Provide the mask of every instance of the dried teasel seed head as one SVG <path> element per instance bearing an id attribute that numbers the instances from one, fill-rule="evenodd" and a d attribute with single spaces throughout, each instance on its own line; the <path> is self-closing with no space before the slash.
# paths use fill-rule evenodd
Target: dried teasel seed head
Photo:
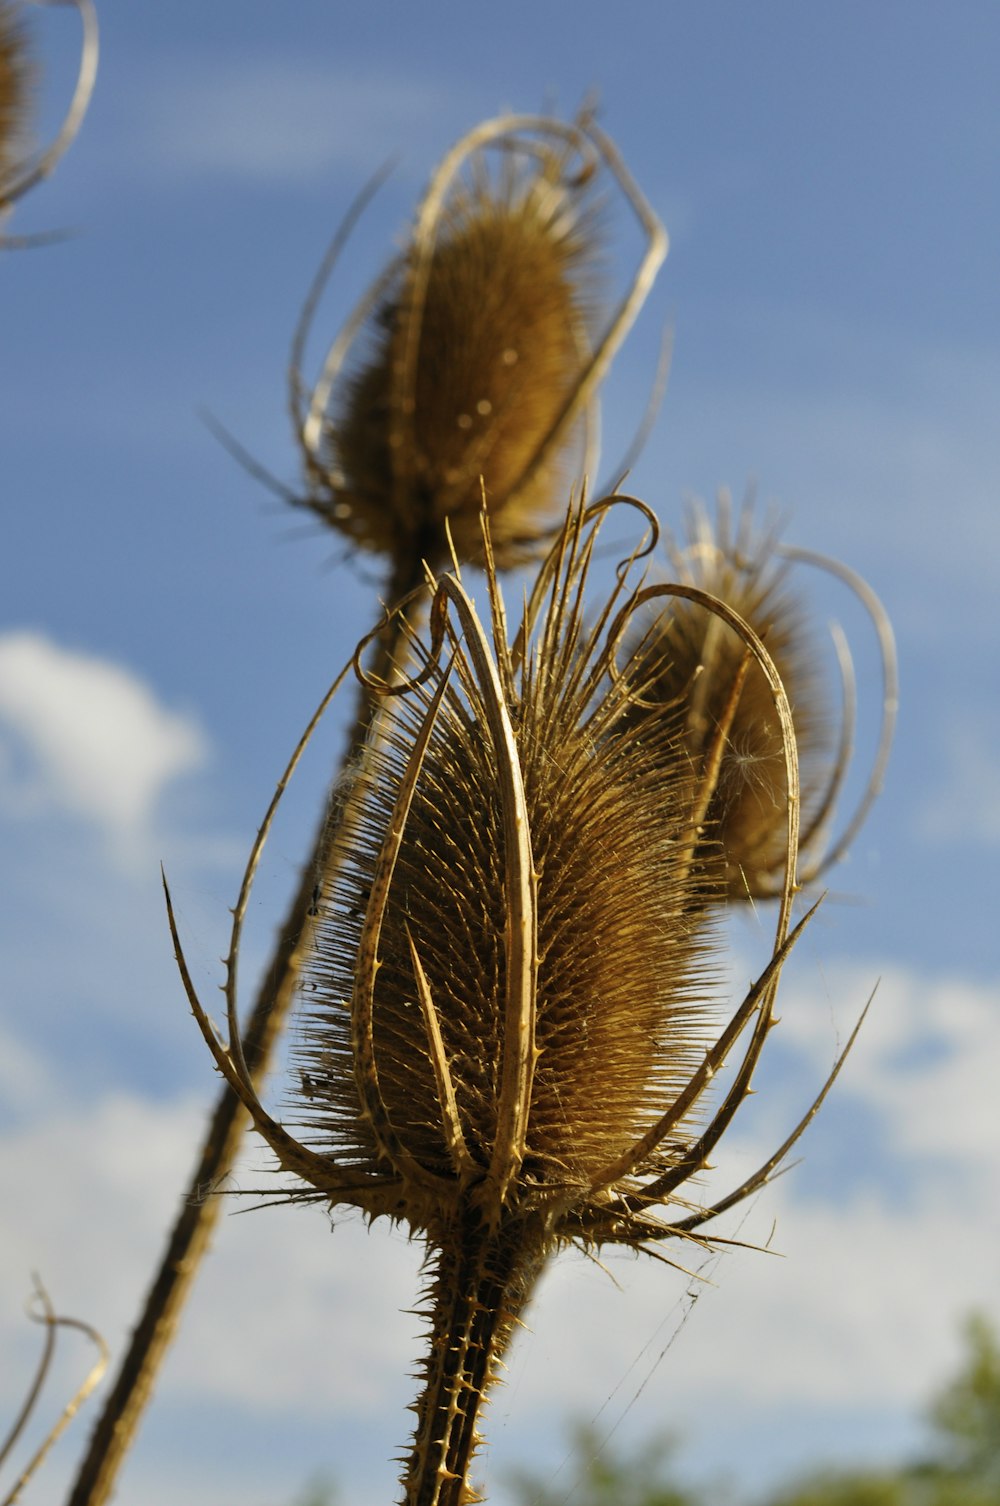
<path id="1" fill-rule="evenodd" d="M 596 390 L 665 253 L 667 240 L 611 146 L 587 117 L 572 126 L 545 118 L 505 117 L 474 129 L 446 156 L 431 182 L 404 255 L 380 277 L 333 348 L 308 409 L 297 416 L 308 475 L 308 506 L 362 547 L 399 559 L 426 559 L 435 568 L 451 557 L 448 530 L 458 559 L 481 558 L 480 505 L 485 491 L 495 560 L 500 567 L 521 560 L 552 534 L 562 516 L 568 483 L 593 464 Z M 633 285 L 613 316 L 600 313 L 598 280 L 604 183 L 611 176 L 638 216 L 648 243 Z M 298 384 L 293 357 L 293 407 Z"/>
<path id="2" fill-rule="evenodd" d="M 594 619 L 584 615 L 584 592 L 601 520 L 622 498 L 571 511 L 526 600 L 521 626 L 510 641 L 485 519 L 483 539 L 492 629 L 489 635 L 457 573 L 435 582 L 428 647 L 410 642 L 420 673 L 386 692 L 317 874 L 315 934 L 301 969 L 303 987 L 290 1100 L 282 1123 L 262 1107 L 242 1056 L 235 967 L 252 878 L 274 809 L 261 825 L 234 914 L 226 987 L 229 1046 L 221 1045 L 190 981 L 168 896 L 168 913 L 188 999 L 214 1059 L 284 1168 L 306 1185 L 287 1194 L 401 1220 L 427 1241 L 429 1339 L 416 1429 L 404 1479 L 406 1506 L 463 1506 L 477 1437 L 476 1419 L 500 1357 L 547 1258 L 564 1243 L 648 1247 L 667 1238 L 705 1240 L 691 1232 L 766 1182 L 819 1106 L 826 1088 L 775 1155 L 728 1197 L 702 1208 L 687 1193 L 744 1101 L 769 1032 L 780 968 L 807 918 L 790 930 L 798 833 L 798 778 L 791 710 L 773 659 L 741 616 L 696 587 L 648 586 L 625 560 Z M 781 733 L 787 790 L 785 868 L 772 958 L 721 1028 L 713 986 L 718 868 L 699 845 L 698 789 L 682 727 L 643 697 L 646 642 L 627 648 L 637 612 L 678 592 L 726 622 L 764 676 Z M 710 1107 L 706 1100 L 731 1056 L 738 1057 Z"/>
<path id="3" fill-rule="evenodd" d="M 3 208 L 3 193 L 5 180 L 23 152 L 34 72 L 30 59 L 28 35 L 18 8 L 0 1 L 0 208 Z"/>
<path id="4" fill-rule="evenodd" d="M 26 148 L 31 89 L 35 75 L 27 35 L 17 8 L 0 0 L 0 215 L 51 172 L 76 135 L 88 106 L 96 75 L 98 51 L 97 23 L 93 0 L 59 0 L 78 12 L 83 33 L 76 85 L 62 124 L 51 144 L 39 151 Z M 0 237 L 0 245 L 31 245 L 50 237 Z"/>
<path id="5" fill-rule="evenodd" d="M 788 792 L 783 739 L 773 696 L 759 664 L 748 661 L 745 644 L 718 616 L 686 600 L 665 602 L 647 630 L 633 666 L 643 684 L 642 700 L 658 700 L 672 723 L 680 725 L 695 781 L 709 781 L 704 821 L 706 855 L 721 854 L 726 892 L 735 900 L 776 894 L 785 865 Z M 776 665 L 791 705 L 801 778 L 802 819 L 806 829 L 825 803 L 834 755 L 834 721 L 819 667 L 818 646 L 804 601 L 788 584 L 788 563 L 780 557 L 774 532 L 754 533 L 748 508 L 734 537 L 728 504 L 721 498 L 716 529 L 703 509 L 693 510 L 687 548 L 672 552 L 677 577 L 721 600 L 755 630 Z"/>
<path id="6" fill-rule="evenodd" d="M 663 718 L 649 713 L 643 725 L 627 732 L 628 692 L 608 685 L 599 705 L 571 681 L 573 666 L 566 643 L 551 641 L 541 656 L 526 663 L 509 707 L 532 869 L 531 1094 L 516 1196 L 559 1186 L 575 1197 L 651 1120 L 653 1105 L 673 1099 L 704 1055 L 711 932 L 703 924 L 706 880 L 686 860 L 690 785 L 683 752 Z M 420 999 L 422 989 L 433 1000 L 469 1177 L 486 1180 L 501 1132 L 504 1054 L 509 1050 L 507 1005 L 512 907 L 502 761 L 471 664 L 461 658 L 442 697 L 412 796 L 378 934 L 378 966 L 371 1005 L 371 1062 L 358 1054 L 357 1019 L 343 1006 L 356 992 L 360 958 L 373 943 L 371 924 L 384 841 L 428 707 L 427 693 L 387 702 L 329 861 L 336 880 L 324 894 L 314 951 L 306 969 L 308 1006 L 297 1051 L 298 1083 L 309 1085 L 297 1108 L 311 1145 L 373 1176 L 390 1171 L 358 1077 L 374 1068 L 384 1109 L 406 1158 L 445 1183 L 455 1176 L 455 1154 Z M 434 1227 L 436 1215 L 418 1184 L 411 1220 Z"/>

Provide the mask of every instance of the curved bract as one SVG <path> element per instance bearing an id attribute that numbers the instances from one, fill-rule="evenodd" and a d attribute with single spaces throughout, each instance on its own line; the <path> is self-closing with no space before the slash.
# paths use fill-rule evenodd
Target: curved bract
<path id="1" fill-rule="evenodd" d="M 282 1123 L 261 1105 L 241 1059 L 236 1005 L 236 963 L 250 880 L 273 813 L 268 813 L 236 908 L 227 984 L 230 1046 L 218 1042 L 179 956 L 192 1006 L 217 1063 L 284 1167 L 305 1185 L 289 1194 L 391 1216 L 425 1238 L 433 1257 L 428 1306 L 431 1337 L 405 1500 L 427 1506 L 468 1502 L 476 1415 L 496 1361 L 547 1257 L 565 1243 L 647 1245 L 691 1230 L 766 1181 L 821 1102 L 823 1093 L 775 1156 L 733 1193 L 693 1212 L 690 1189 L 746 1095 L 774 1018 L 772 1006 L 783 962 L 809 916 L 792 926 L 800 804 L 793 713 L 778 667 L 759 636 L 732 606 L 690 583 L 648 584 L 636 548 L 592 613 L 585 613 L 585 591 L 598 532 L 609 512 L 627 503 L 656 520 L 633 499 L 613 498 L 572 510 L 542 567 L 516 632 L 508 634 L 485 513 L 482 526 L 489 595 L 487 627 L 456 570 L 435 582 L 428 643 L 410 642 L 418 670 L 402 683 L 382 684 L 382 704 L 317 874 L 317 926 L 305 968 L 292 1080 Z M 778 731 L 783 772 L 784 861 L 772 957 L 740 1003 L 723 1012 L 713 974 L 718 941 L 712 918 L 726 896 L 725 870 L 711 835 L 710 814 L 748 675 L 760 675 Z M 699 759 L 691 756 L 683 702 L 667 709 L 650 698 L 641 672 L 646 640 L 636 632 L 649 610 L 684 606 L 713 617 L 742 645 L 726 702 Z M 728 1061 L 727 1089 L 710 1108 L 708 1093 Z"/>

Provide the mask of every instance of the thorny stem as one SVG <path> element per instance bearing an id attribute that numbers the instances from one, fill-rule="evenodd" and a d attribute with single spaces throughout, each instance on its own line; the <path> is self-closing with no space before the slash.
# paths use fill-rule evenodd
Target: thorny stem
<path id="1" fill-rule="evenodd" d="M 224 1083 L 196 1164 L 130 1342 L 76 1478 L 66 1506 L 101 1506 L 109 1500 L 125 1457 L 136 1436 L 159 1369 L 180 1322 L 180 1317 L 219 1218 L 221 1199 L 212 1195 L 231 1169 L 249 1119 L 233 1091 Z M 325 808 L 315 839 L 259 987 L 254 1007 L 242 1036 L 243 1054 L 256 1087 L 264 1078 L 296 992 L 300 966 L 311 932 L 315 885 L 332 837 Z M 375 640 L 375 659 L 367 674 L 390 680 L 395 663 L 404 660 L 409 631 L 399 618 Z M 369 731 L 375 692 L 365 683 L 359 687 L 358 709 L 334 784 L 358 753 Z M 423 562 L 408 557 L 395 568 L 388 592 L 390 606 L 424 584 Z M 410 607 L 411 623 L 418 608 Z"/>
<path id="2" fill-rule="evenodd" d="M 541 1224 L 536 1227 L 522 1218 L 510 1218 L 494 1230 L 471 1203 L 442 1239 L 430 1295 L 430 1329 L 424 1372 L 427 1381 L 416 1407 L 417 1417 L 413 1448 L 403 1482 L 403 1506 L 464 1506 L 480 1499 L 467 1480 L 479 1439 L 476 1424 L 488 1389 L 520 1315 L 526 1305 L 543 1262 L 546 1242 Z"/>

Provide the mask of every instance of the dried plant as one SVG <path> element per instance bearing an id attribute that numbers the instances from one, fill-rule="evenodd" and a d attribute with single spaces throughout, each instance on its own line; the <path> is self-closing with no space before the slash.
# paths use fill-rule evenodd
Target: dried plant
<path id="1" fill-rule="evenodd" d="M 307 473 L 305 505 L 357 544 L 396 560 L 426 559 L 436 570 L 454 549 L 460 560 L 475 558 L 479 549 L 479 507 L 485 487 L 495 558 L 500 569 L 525 557 L 559 525 L 569 484 L 594 470 L 597 427 L 595 400 L 600 382 L 644 299 L 667 250 L 667 237 L 609 140 L 586 112 L 573 125 L 542 117 L 506 115 L 475 127 L 444 158 L 429 185 L 406 249 L 378 277 L 333 343 L 311 393 L 302 376 L 303 352 L 321 292 L 354 219 L 350 216 L 323 263 L 292 348 L 290 403 Z M 610 319 L 600 314 L 598 276 L 609 177 L 636 216 L 647 244 L 633 280 Z"/>
<path id="2" fill-rule="evenodd" d="M 462 556 L 479 554 L 482 475 L 504 564 L 552 529 L 551 489 L 579 427 L 589 439 L 584 448 L 593 461 L 598 387 L 666 252 L 666 236 L 610 143 L 588 116 L 572 126 L 540 117 L 506 116 L 472 130 L 443 160 L 420 207 L 409 249 L 377 282 L 331 347 L 316 387 L 307 395 L 300 368 L 320 295 L 369 189 L 347 216 L 316 279 L 293 339 L 290 400 L 309 480 L 308 506 L 338 527 L 353 544 L 383 552 L 389 565 L 388 600 L 408 606 L 409 620 L 397 611 L 377 635 L 369 675 L 376 684 L 399 672 L 413 628 L 428 604 L 425 560 L 437 565 L 452 547 Z M 223 1180 L 233 1162 L 245 1124 L 238 1097 L 224 1086 L 128 1348 L 70 1495 L 68 1506 L 99 1506 L 109 1498 L 218 1218 L 219 1200 L 203 1194 Z M 242 1058 L 251 1079 L 263 1078 L 291 1003 L 316 923 L 316 876 L 339 861 L 334 828 L 324 820 L 306 861 L 242 1036 Z M 600 166 L 621 188 L 648 240 L 639 270 L 604 331 L 593 331 Z M 374 691 L 363 683 L 342 766 L 352 768 L 368 736 Z M 341 385 L 336 381 L 359 333 L 370 354 Z M 222 437 L 254 473 L 291 496 L 223 433 Z M 492 174 L 483 152 L 488 146 L 501 155 L 500 173 Z M 355 455 L 349 490 L 338 468 Z"/>
<path id="3" fill-rule="evenodd" d="M 10 4 L 5 3 L 0 6 L 0 184 L 5 181 L 20 153 L 21 143 L 25 132 L 33 74 L 29 49 L 30 45 L 22 17 Z"/>
<path id="4" fill-rule="evenodd" d="M 89 104 L 96 77 L 98 54 L 97 20 L 92 0 L 38 0 L 38 3 L 70 5 L 80 14 L 83 30 L 78 76 L 70 105 L 52 144 L 37 153 L 26 149 L 34 69 L 27 32 L 23 18 L 23 6 L 14 6 L 3 0 L 0 4 L 0 217 L 32 188 L 49 175 L 77 135 Z M 33 243 L 38 237 L 0 238 L 0 245 L 11 246 Z"/>
<path id="5" fill-rule="evenodd" d="M 36 1277 L 33 1298 L 38 1310 L 29 1309 L 29 1316 L 45 1328 L 45 1340 L 37 1369 L 20 1411 L 5 1439 L 0 1442 L 0 1470 L 6 1463 L 34 1412 L 49 1372 L 55 1353 L 57 1334 L 60 1329 L 72 1329 L 83 1333 L 98 1349 L 98 1356 L 87 1375 L 25 1467 L 20 1473 L 13 1487 L 4 1497 L 0 1506 L 13 1506 L 27 1483 L 35 1474 L 62 1433 L 72 1420 L 79 1408 L 100 1382 L 108 1364 L 108 1349 L 102 1337 L 89 1325 L 77 1319 L 57 1315 L 42 1282 Z"/>
<path id="6" fill-rule="evenodd" d="M 800 841 L 800 883 L 810 883 L 843 854 L 880 788 L 893 734 L 898 695 L 893 635 L 885 611 L 867 584 L 838 562 L 783 546 L 775 528 L 755 532 L 751 508 L 746 506 L 735 530 L 728 497 L 721 495 L 715 527 L 703 507 L 692 508 L 687 546 L 670 548 L 671 575 L 721 599 L 753 628 L 775 663 L 790 702 L 799 760 L 803 828 Z M 705 818 L 707 843 L 721 854 L 726 892 L 731 899 L 755 899 L 780 893 L 786 859 L 787 790 L 783 733 L 775 712 L 771 689 L 759 665 L 746 661 L 745 641 L 716 614 L 688 601 L 663 602 L 644 628 L 642 645 L 635 644 L 632 673 L 654 699 L 673 708 L 683 724 L 683 742 L 694 773 L 702 770 L 717 746 L 722 752 Z M 835 636 L 842 676 L 840 723 L 820 668 L 817 636 L 806 598 L 789 579 L 792 565 L 804 561 L 838 576 L 860 600 L 874 624 L 882 662 L 883 688 L 882 728 L 872 771 L 856 809 L 838 837 L 830 841 L 830 825 L 852 755 L 855 719 L 853 670 L 846 642 L 838 631 Z M 731 695 L 738 676 L 741 686 L 734 702 Z"/>
<path id="7" fill-rule="evenodd" d="M 193 988 L 167 893 L 171 929 L 189 1001 L 216 1063 L 285 1170 L 301 1181 L 288 1198 L 351 1206 L 404 1223 L 427 1243 L 429 1340 L 416 1431 L 403 1479 L 405 1506 L 456 1506 L 477 1499 L 469 1480 L 482 1398 L 544 1262 L 563 1245 L 655 1247 L 668 1238 L 707 1243 L 700 1226 L 766 1182 L 814 1113 L 837 1072 L 776 1154 L 738 1189 L 705 1207 L 689 1191 L 744 1098 L 774 1019 L 772 1006 L 782 964 L 809 915 L 791 929 L 800 812 L 792 712 L 776 665 L 756 632 L 729 606 L 692 584 L 648 585 L 630 556 L 592 619 L 584 615 L 584 593 L 600 524 L 619 497 L 571 513 L 542 568 L 511 643 L 484 516 L 483 532 L 492 632 L 489 636 L 456 570 L 436 581 L 421 671 L 403 685 L 382 685 L 384 702 L 331 844 L 319 895 L 320 920 L 308 962 L 292 1093 L 282 1122 L 262 1105 L 244 1060 L 236 1000 L 241 931 L 255 869 L 296 752 L 251 854 L 234 917 L 226 980 L 228 1045 L 221 1044 Z M 731 686 L 734 704 L 749 664 L 762 675 L 781 737 L 785 777 L 785 870 L 771 960 L 725 1021 L 714 1001 L 712 909 L 723 889 L 704 826 L 722 764 L 720 745 L 695 775 L 675 708 L 653 705 L 628 642 L 639 612 L 673 597 L 716 615 L 745 646 Z M 729 1084 L 714 1103 L 709 1089 L 731 1056 Z"/>

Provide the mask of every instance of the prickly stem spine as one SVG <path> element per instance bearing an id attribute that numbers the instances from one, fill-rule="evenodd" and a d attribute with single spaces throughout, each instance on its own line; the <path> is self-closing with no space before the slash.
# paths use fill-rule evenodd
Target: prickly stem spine
<path id="1" fill-rule="evenodd" d="M 422 1363 L 426 1383 L 416 1406 L 418 1419 L 403 1485 L 402 1506 L 466 1506 L 482 1498 L 473 1491 L 468 1479 L 473 1457 L 480 1440 L 477 1428 L 479 1413 L 516 1324 L 529 1299 L 544 1259 L 544 1233 L 522 1217 L 505 1217 L 498 1228 L 491 1228 L 474 1205 L 466 1209 L 440 1241 L 429 1298 L 431 1323 L 426 1357 Z"/>

